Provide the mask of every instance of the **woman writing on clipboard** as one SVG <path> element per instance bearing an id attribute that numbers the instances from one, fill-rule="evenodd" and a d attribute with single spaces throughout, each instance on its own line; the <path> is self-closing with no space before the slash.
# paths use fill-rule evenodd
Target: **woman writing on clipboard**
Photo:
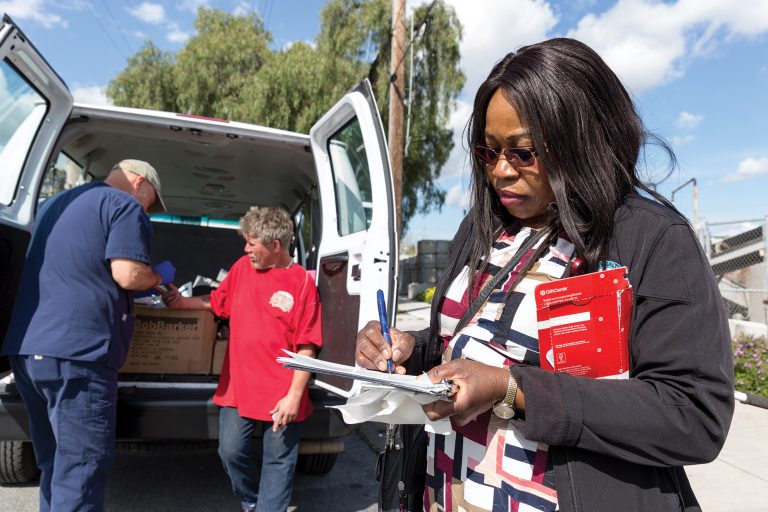
<path id="1" fill-rule="evenodd" d="M 370 322 L 357 336 L 357 363 L 384 371 L 390 356 L 398 373 L 427 371 L 432 381 L 453 380 L 456 391 L 454 399 L 424 406 L 429 419 L 451 418 L 453 434 L 429 436 L 425 456 L 411 457 L 408 470 L 424 473 L 424 489 L 410 485 L 408 509 L 495 511 L 519 510 L 572 511 L 700 511 L 682 466 L 713 461 L 724 443 L 733 411 L 732 363 L 726 314 L 715 280 L 690 225 L 668 202 L 640 180 L 636 165 L 648 136 L 625 88 L 603 60 L 586 45 L 571 39 L 553 39 L 513 51 L 496 64 L 476 94 L 467 140 L 472 154 L 472 208 L 454 236 L 447 268 L 436 286 L 430 328 L 408 333 L 393 329 L 391 350 L 381 335 L 378 322 Z M 539 367 L 536 315 L 532 293 L 537 283 L 569 276 L 580 259 L 580 274 L 618 266 L 627 266 L 634 299 L 629 348 L 631 369 L 629 379 L 596 379 L 549 372 Z M 417 440 L 411 451 L 422 449 Z"/>

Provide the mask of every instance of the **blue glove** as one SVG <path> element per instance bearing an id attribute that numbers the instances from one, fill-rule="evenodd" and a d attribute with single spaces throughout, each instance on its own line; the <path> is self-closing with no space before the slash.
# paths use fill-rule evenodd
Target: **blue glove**
<path id="1" fill-rule="evenodd" d="M 162 285 L 166 285 L 174 280 L 176 270 L 173 264 L 168 260 L 164 260 L 153 267 L 161 275 L 162 279 Z"/>

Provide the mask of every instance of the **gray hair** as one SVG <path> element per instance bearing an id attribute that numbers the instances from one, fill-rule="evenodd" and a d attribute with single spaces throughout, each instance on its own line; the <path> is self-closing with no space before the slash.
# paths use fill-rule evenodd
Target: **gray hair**
<path id="1" fill-rule="evenodd" d="M 278 207 L 258 207 L 254 206 L 249 209 L 244 216 L 240 218 L 240 232 L 245 236 L 253 237 L 258 239 L 265 243 L 269 243 L 278 239 L 283 247 L 288 248 L 293 237 L 293 222 L 291 216 L 284 208 Z"/>

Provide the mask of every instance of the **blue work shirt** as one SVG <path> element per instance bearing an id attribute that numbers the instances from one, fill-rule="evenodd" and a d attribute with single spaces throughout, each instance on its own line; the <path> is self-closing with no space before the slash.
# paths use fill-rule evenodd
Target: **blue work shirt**
<path id="1" fill-rule="evenodd" d="M 134 324 L 131 292 L 122 289 L 112 278 L 110 260 L 116 258 L 129 259 L 148 264 L 152 228 L 148 217 L 140 203 L 128 194 L 102 183 L 92 183 L 62 192 L 47 200 L 41 208 L 26 257 L 10 325 L 3 344 L 2 355 L 38 355 L 83 361 L 99 362 L 117 370 L 126 359 Z"/>

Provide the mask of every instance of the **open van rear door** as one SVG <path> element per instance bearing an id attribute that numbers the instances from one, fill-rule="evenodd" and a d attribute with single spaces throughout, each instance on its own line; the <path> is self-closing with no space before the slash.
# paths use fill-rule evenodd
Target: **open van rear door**
<path id="1" fill-rule="evenodd" d="M 320 243 L 317 249 L 317 281 L 322 304 L 324 344 L 319 356 L 323 360 L 353 365 L 356 334 L 368 321 L 378 319 L 376 295 L 379 288 L 384 292 L 390 324 L 394 321 L 396 301 L 397 238 L 395 228 L 395 212 L 394 193 L 386 141 L 370 83 L 364 79 L 311 128 L 310 141 L 318 172 L 320 200 L 323 217 Z M 345 396 L 350 396 L 358 392 L 350 380 L 318 374 L 316 381 L 318 385 Z"/>
<path id="2" fill-rule="evenodd" d="M 10 18 L 6 14 L 0 27 L 0 344 L 5 336 L 34 219 L 39 188 L 51 150 L 72 109 L 73 99 L 65 84 L 42 57 Z M 8 369 L 7 361 L 0 361 L 0 375 Z"/>

